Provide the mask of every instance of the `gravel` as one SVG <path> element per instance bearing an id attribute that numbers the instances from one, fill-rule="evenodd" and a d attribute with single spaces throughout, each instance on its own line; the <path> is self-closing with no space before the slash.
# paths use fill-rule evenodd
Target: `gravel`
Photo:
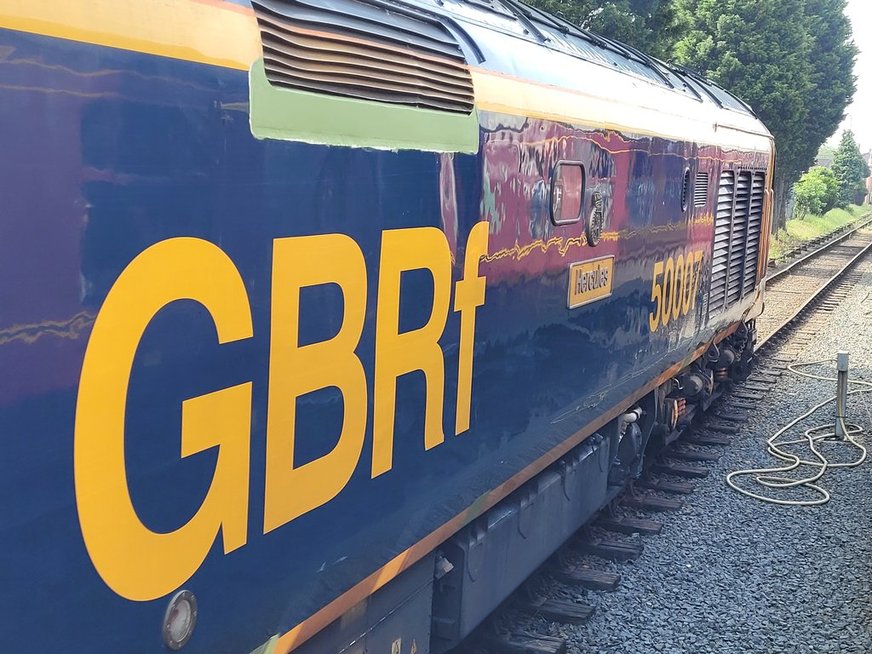
<path id="1" fill-rule="evenodd" d="M 872 460 L 855 469 L 829 471 L 821 482 L 833 494 L 830 503 L 819 507 L 790 507 L 765 504 L 734 492 L 724 482 L 725 473 L 736 469 L 771 465 L 775 462 L 766 454 L 764 441 L 781 425 L 834 393 L 835 383 L 800 379 L 786 371 L 741 429 L 719 463 L 707 464 L 711 476 L 699 482 L 679 513 L 649 515 L 666 523 L 661 535 L 640 537 L 646 549 L 634 563 L 615 564 L 587 558 L 594 568 L 618 571 L 622 576 L 621 588 L 613 593 L 562 589 L 597 608 L 595 616 L 586 624 L 573 627 L 531 618 L 521 628 L 567 638 L 570 653 L 731 653 L 867 654 L 872 648 Z M 802 361 L 833 357 L 838 349 L 847 349 L 851 355 L 851 377 L 872 381 L 872 258 L 862 263 L 863 276 L 804 353 Z M 872 431 L 872 398 L 872 394 L 848 398 L 848 417 Z M 827 421 L 833 411 L 827 407 L 802 425 L 803 429 Z M 872 445 L 872 436 L 861 435 L 860 441 Z"/>

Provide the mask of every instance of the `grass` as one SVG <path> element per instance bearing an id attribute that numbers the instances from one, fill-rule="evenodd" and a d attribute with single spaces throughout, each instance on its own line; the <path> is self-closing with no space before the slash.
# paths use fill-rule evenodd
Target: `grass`
<path id="1" fill-rule="evenodd" d="M 770 240 L 769 259 L 779 259 L 789 250 L 859 219 L 872 214 L 872 206 L 868 205 L 859 206 L 855 205 L 850 205 L 844 209 L 839 208 L 833 209 L 821 216 L 811 214 L 801 219 L 792 219 L 787 221 L 785 228 L 778 231 Z"/>

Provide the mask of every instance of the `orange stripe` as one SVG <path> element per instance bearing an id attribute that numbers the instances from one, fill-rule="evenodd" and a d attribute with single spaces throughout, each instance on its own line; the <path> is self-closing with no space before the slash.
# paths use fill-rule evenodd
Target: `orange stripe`
<path id="1" fill-rule="evenodd" d="M 262 53 L 260 38 L 253 11 L 249 8 L 218 0 L 49 0 L 4 0 L 0 12 L 0 27 L 149 54 L 246 71 Z M 715 132 L 706 120 L 690 120 L 687 115 L 666 113 L 663 106 L 645 107 L 592 95 L 576 90 L 470 66 L 474 82 L 477 106 L 484 110 L 570 123 L 575 125 L 671 139 L 682 138 L 704 143 L 764 151 L 768 150 L 768 142 L 750 131 L 745 134 L 734 132 L 726 140 Z M 756 122 L 749 117 L 746 121 L 752 125 Z M 607 115 L 613 122 L 604 121 Z"/>
<path id="2" fill-rule="evenodd" d="M 475 87 L 476 103 L 479 109 L 573 124 L 579 126 L 641 136 L 650 136 L 678 140 L 690 140 L 698 143 L 768 153 L 770 136 L 762 131 L 722 125 L 717 130 L 709 119 L 717 116 L 723 119 L 723 112 L 717 113 L 713 106 L 704 105 L 678 113 L 669 112 L 668 107 L 691 107 L 697 103 L 679 97 L 674 104 L 672 99 L 658 106 L 636 104 L 536 80 L 524 79 L 505 73 L 471 67 Z M 737 115 L 736 120 L 744 120 L 763 129 L 754 118 Z M 668 92 L 664 90 L 658 101 L 668 97 Z M 729 129 L 730 135 L 720 133 Z"/>
<path id="3" fill-rule="evenodd" d="M 240 6 L 214 0 L 140 0 L 136 1 L 92 0 L 86 2 L 66 0 L 4 0 L 0 12 L 0 28 L 4 28 L 47 36 L 241 70 L 248 70 L 251 64 L 260 54 L 260 39 L 253 13 Z"/>

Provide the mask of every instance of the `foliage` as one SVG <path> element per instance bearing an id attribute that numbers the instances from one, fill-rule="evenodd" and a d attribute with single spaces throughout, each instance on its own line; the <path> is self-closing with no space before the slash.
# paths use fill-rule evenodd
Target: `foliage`
<path id="1" fill-rule="evenodd" d="M 836 129 L 855 90 L 853 66 L 857 51 L 851 39 L 850 23 L 844 12 L 846 0 L 676 0 L 688 30 L 675 46 L 675 60 L 710 78 L 750 104 L 775 136 L 778 159 L 776 181 L 776 221 L 783 220 L 783 207 L 787 189 L 813 161 L 819 147 Z"/>
<path id="2" fill-rule="evenodd" d="M 845 14 L 846 0 L 527 0 L 534 5 L 560 15 L 576 24 L 690 68 L 719 84 L 749 104 L 774 135 L 778 157 L 776 171 L 776 224 L 784 222 L 783 209 L 789 188 L 812 163 L 819 148 L 838 127 L 857 87 L 853 71 L 857 50 L 851 38 L 850 22 Z"/>
<path id="3" fill-rule="evenodd" d="M 689 18 L 691 27 L 687 33 L 676 45 L 676 60 L 710 78 L 750 104 L 776 137 L 780 165 L 798 171 L 800 143 L 809 114 L 806 98 L 813 93 L 809 60 L 811 56 L 812 40 L 805 27 L 805 16 L 802 3 L 795 0 L 680 0 L 682 9 Z"/>
<path id="4" fill-rule="evenodd" d="M 821 216 L 809 214 L 805 218 L 788 220 L 785 227 L 774 234 L 769 243 L 769 259 L 779 259 L 789 250 L 823 235 L 830 233 L 839 228 L 872 214 L 872 206 L 867 205 L 861 206 L 852 205 L 844 209 L 840 208 L 833 209 Z"/>
<path id="5" fill-rule="evenodd" d="M 804 173 L 794 187 L 794 195 L 796 203 L 796 215 L 801 218 L 808 214 L 822 214 L 835 207 L 839 197 L 840 185 L 832 171 L 827 167 L 817 166 Z"/>
<path id="6" fill-rule="evenodd" d="M 812 39 L 810 64 L 811 68 L 810 76 L 813 92 L 806 100 L 809 112 L 805 130 L 805 136 L 799 150 L 799 164 L 801 171 L 812 165 L 818 149 L 836 130 L 844 117 L 846 107 L 850 104 L 856 90 L 856 77 L 854 73 L 854 64 L 858 51 L 852 40 L 851 25 L 845 13 L 846 0 L 805 0 L 806 28 Z"/>
<path id="7" fill-rule="evenodd" d="M 818 165 L 828 166 L 831 165 L 835 152 L 835 148 L 826 144 L 821 145 L 816 156 L 816 162 L 819 162 Z"/>
<path id="8" fill-rule="evenodd" d="M 683 26 L 673 0 L 527 0 L 529 4 L 558 15 L 581 27 L 633 46 L 651 55 L 665 59 L 669 58 L 673 45 L 683 32 Z"/>
<path id="9" fill-rule="evenodd" d="M 859 195 L 865 195 L 865 180 L 870 174 L 869 168 L 859 149 L 852 131 L 846 130 L 842 135 L 840 143 L 834 155 L 832 171 L 839 184 L 838 201 L 841 207 L 857 200 Z"/>

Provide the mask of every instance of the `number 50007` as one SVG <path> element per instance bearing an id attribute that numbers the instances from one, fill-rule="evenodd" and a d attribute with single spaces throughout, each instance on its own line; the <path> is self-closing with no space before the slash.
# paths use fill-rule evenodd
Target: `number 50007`
<path id="1" fill-rule="evenodd" d="M 657 261 L 654 265 L 653 272 L 651 298 L 654 308 L 649 314 L 649 331 L 654 332 L 661 326 L 666 327 L 671 320 L 675 320 L 684 315 L 694 308 L 695 304 L 704 254 L 703 250 L 697 250 L 668 257 L 665 261 Z"/>

